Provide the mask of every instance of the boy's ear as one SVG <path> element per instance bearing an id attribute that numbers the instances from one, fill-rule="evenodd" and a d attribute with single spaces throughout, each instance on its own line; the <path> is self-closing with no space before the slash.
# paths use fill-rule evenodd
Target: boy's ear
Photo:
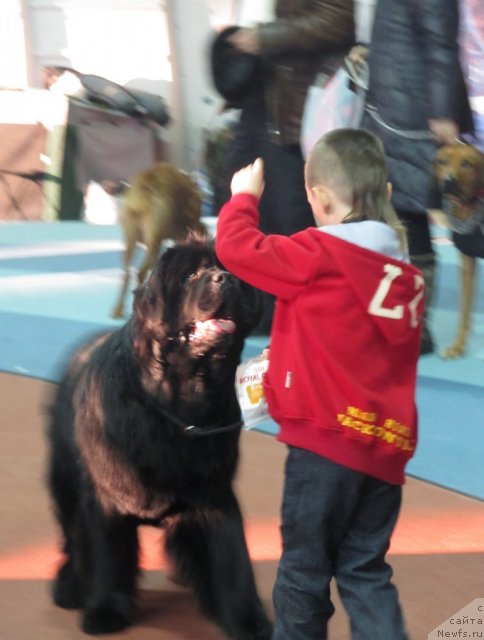
<path id="1" fill-rule="evenodd" d="M 392 184 L 389 182 L 387 182 L 387 197 L 388 201 L 391 201 L 392 196 L 393 188 Z"/>
<path id="2" fill-rule="evenodd" d="M 327 208 L 330 203 L 330 196 L 328 192 L 324 187 L 320 186 L 317 186 L 312 188 L 312 190 L 319 201 L 324 208 Z"/>

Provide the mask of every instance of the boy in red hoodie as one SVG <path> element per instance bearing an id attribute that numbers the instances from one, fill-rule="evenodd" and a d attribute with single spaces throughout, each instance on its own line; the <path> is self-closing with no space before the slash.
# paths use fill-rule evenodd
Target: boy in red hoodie
<path id="1" fill-rule="evenodd" d="M 283 548 L 273 595 L 276 620 L 273 640 L 321 640 L 327 637 L 327 623 L 334 610 L 330 597 L 330 580 L 335 577 L 340 595 L 349 616 L 353 640 L 404 640 L 407 636 L 396 589 L 391 581 L 392 571 L 385 559 L 400 507 L 405 465 L 416 450 L 417 428 L 415 392 L 424 286 L 422 274 L 408 262 L 405 233 L 389 201 L 390 192 L 383 149 L 378 139 L 366 131 L 341 129 L 328 133 L 313 148 L 305 168 L 306 192 L 317 225 L 290 236 L 264 235 L 258 228 L 258 202 L 264 188 L 263 166 L 260 160 L 236 173 L 231 184 L 232 198 L 221 210 L 217 225 L 216 250 L 221 263 L 240 278 L 278 298 L 271 333 L 270 362 L 264 383 L 270 413 L 280 427 L 279 440 L 288 445 L 281 527 Z"/>

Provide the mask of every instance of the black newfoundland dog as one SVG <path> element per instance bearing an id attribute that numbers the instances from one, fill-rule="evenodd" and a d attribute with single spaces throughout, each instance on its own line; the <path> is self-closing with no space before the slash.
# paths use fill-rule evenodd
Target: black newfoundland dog
<path id="1" fill-rule="evenodd" d="M 242 516 L 232 486 L 237 464 L 241 418 L 233 381 L 246 337 L 260 318 L 260 302 L 255 291 L 222 269 L 216 258 L 212 244 L 201 238 L 192 238 L 165 251 L 145 285 L 136 290 L 132 317 L 121 329 L 97 337 L 75 353 L 51 407 L 49 431 L 50 449 L 49 485 L 64 538 L 65 559 L 55 578 L 53 597 L 57 606 L 83 609 L 82 629 L 89 634 L 113 633 L 127 627 L 133 619 L 138 568 L 137 525 L 148 524 L 165 528 L 165 547 L 179 578 L 192 587 L 202 611 L 220 625 L 227 635 L 238 640 L 269 640 L 272 628 L 259 599 L 244 535 Z"/>

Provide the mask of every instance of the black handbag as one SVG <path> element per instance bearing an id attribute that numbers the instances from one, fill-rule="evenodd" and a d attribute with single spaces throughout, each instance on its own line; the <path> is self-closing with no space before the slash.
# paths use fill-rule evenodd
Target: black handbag
<path id="1" fill-rule="evenodd" d="M 84 99 L 114 109 L 135 117 L 144 117 L 154 121 L 161 126 L 167 126 L 171 120 L 165 100 L 161 96 L 140 90 L 125 87 L 103 77 L 91 74 L 84 74 L 71 68 L 63 67 L 56 67 L 57 69 L 71 73 L 77 76 L 85 91 Z"/>

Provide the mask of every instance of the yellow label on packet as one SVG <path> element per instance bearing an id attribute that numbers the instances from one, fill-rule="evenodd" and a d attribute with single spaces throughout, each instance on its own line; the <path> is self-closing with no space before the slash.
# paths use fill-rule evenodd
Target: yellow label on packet
<path id="1" fill-rule="evenodd" d="M 240 364 L 236 372 L 236 391 L 239 404 L 244 422 L 244 428 L 249 429 L 259 422 L 270 418 L 263 387 L 263 379 L 268 367 L 269 363 L 268 359 L 261 356 L 257 356 Z"/>
<path id="2" fill-rule="evenodd" d="M 261 383 L 256 384 L 247 385 L 246 390 L 251 404 L 255 405 L 259 403 L 262 399 L 264 395 L 263 387 Z"/>

